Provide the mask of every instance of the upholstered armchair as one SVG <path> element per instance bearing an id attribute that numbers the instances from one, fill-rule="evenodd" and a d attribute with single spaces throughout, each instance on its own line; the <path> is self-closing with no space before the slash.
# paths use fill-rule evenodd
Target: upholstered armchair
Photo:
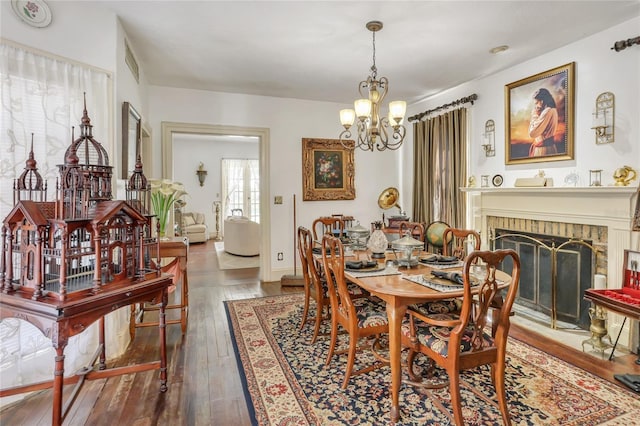
<path id="1" fill-rule="evenodd" d="M 255 256 L 260 254 L 260 224 L 251 220 L 244 216 L 233 215 L 227 217 L 224 222 L 224 248 L 226 252 L 234 255 L 245 256 Z"/>
<path id="2" fill-rule="evenodd" d="M 205 217 L 203 213 L 187 212 L 182 214 L 182 235 L 188 237 L 190 245 L 192 243 L 206 242 L 209 236 L 207 226 L 205 223 Z"/>

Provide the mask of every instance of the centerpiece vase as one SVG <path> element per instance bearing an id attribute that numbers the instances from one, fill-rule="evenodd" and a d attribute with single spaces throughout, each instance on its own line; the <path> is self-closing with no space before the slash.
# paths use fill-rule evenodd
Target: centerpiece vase
<path id="1" fill-rule="evenodd" d="M 382 222 L 374 222 L 374 230 L 371 234 L 367 246 L 372 252 L 371 258 L 385 258 L 385 252 L 388 246 L 388 242 L 387 238 L 385 234 L 382 230 Z"/>

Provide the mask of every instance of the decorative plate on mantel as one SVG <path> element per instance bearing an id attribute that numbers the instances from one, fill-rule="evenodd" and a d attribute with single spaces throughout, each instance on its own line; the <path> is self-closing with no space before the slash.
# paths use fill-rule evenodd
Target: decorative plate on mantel
<path id="1" fill-rule="evenodd" d="M 12 0 L 12 8 L 16 15 L 29 25 L 34 27 L 41 28 L 47 27 L 52 22 L 52 15 L 49 7 L 44 0 Z"/>

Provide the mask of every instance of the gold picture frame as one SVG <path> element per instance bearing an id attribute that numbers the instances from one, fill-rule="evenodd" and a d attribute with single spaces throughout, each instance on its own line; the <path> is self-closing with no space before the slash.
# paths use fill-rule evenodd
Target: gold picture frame
<path id="1" fill-rule="evenodd" d="M 510 165 L 515 164 L 572 160 L 574 156 L 574 99 L 575 63 L 572 62 L 505 85 L 505 164 Z"/>
<path id="2" fill-rule="evenodd" d="M 303 201 L 334 200 L 355 200 L 355 192 L 354 177 L 355 173 L 354 160 L 354 141 L 346 141 L 347 147 L 343 146 L 339 139 L 331 139 L 302 138 Z"/>

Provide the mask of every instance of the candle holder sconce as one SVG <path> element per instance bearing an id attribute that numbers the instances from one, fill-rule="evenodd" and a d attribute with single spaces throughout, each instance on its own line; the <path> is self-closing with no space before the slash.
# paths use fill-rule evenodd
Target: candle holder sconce
<path id="1" fill-rule="evenodd" d="M 495 156 L 495 125 L 494 121 L 490 119 L 486 121 L 485 126 L 485 131 L 483 135 L 483 142 L 482 146 L 484 150 L 486 157 L 491 157 Z"/>
<path id="2" fill-rule="evenodd" d="M 593 122 L 592 127 L 595 131 L 595 140 L 596 144 L 604 144 L 613 143 L 615 130 L 614 124 L 615 112 L 615 97 L 613 93 L 609 92 L 603 92 L 596 98 L 595 109 L 593 115 Z"/>

